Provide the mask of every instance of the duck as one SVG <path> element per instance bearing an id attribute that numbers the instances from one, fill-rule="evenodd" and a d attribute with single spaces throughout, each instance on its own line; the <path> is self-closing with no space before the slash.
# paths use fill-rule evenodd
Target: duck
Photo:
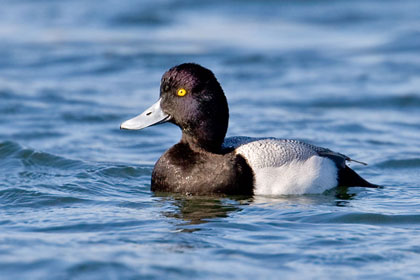
<path id="1" fill-rule="evenodd" d="M 352 161 L 366 165 L 362 162 L 354 160 L 343 154 L 298 140 L 267 137 L 259 138 L 240 136 L 225 138 L 228 129 L 229 113 L 227 99 L 221 86 L 212 71 L 198 64 L 192 63 L 184 63 L 171 68 L 162 75 L 159 100 L 139 115 L 122 123 L 119 129 L 138 130 L 167 122 L 174 124 L 182 130 L 181 140 L 169 149 L 159 158 L 154 167 L 151 178 L 151 190 L 155 192 L 176 193 L 192 195 L 289 195 L 320 194 L 337 187 L 361 187 L 376 188 L 380 186 L 368 182 L 345 163 Z"/>

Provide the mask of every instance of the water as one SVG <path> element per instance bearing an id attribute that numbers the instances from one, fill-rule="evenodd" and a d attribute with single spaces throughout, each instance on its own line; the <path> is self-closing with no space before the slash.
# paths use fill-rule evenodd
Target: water
<path id="1" fill-rule="evenodd" d="M 0 16 L 0 279 L 179 279 L 192 278 L 215 279 L 410 279 L 420 278 L 420 75 L 420 2 L 414 0 L 394 1 L 164 1 L 23 1 L 1 0 Z M 165 150 L 178 141 L 181 132 L 169 123 L 138 132 L 118 130 L 120 123 L 142 111 L 157 99 L 160 77 L 165 70 L 176 64 L 194 61 L 213 70 L 224 88 L 230 105 L 231 120 L 228 135 L 267 136 L 297 138 L 338 151 L 370 164 L 366 167 L 351 165 L 365 178 L 386 188 L 337 190 L 321 195 L 286 197 L 186 197 L 177 195 L 157 196 L 150 191 L 150 178 L 154 163 Z"/>

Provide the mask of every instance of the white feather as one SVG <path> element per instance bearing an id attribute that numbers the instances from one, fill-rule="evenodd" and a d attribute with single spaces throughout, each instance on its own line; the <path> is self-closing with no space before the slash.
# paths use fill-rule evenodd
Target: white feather
<path id="1" fill-rule="evenodd" d="M 293 161 L 287 164 L 277 167 L 272 167 L 258 168 L 254 170 L 255 176 L 255 186 L 254 193 L 258 195 L 289 195 L 312 194 L 318 194 L 334 187 L 337 185 L 337 169 L 335 165 L 331 160 L 317 156 L 313 156 L 305 161 Z"/>
<path id="2" fill-rule="evenodd" d="M 319 156 L 318 151 L 324 149 L 300 141 L 269 138 L 232 137 L 225 140 L 224 147 L 229 148 L 234 148 L 236 153 L 243 156 L 251 167 L 255 176 L 255 184 L 254 193 L 260 195 L 287 195 L 310 194 L 321 193 L 336 186 L 337 184 L 337 168 L 334 162 L 328 158 Z"/>

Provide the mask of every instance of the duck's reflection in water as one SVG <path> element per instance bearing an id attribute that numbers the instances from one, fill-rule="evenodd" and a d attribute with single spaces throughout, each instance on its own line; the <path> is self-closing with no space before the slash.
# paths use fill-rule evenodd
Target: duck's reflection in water
<path id="1" fill-rule="evenodd" d="M 347 188 L 338 188 L 319 195 L 279 196 L 256 196 L 252 197 L 246 196 L 218 197 L 220 196 L 193 196 L 165 193 L 156 193 L 155 196 L 160 198 L 164 206 L 163 215 L 170 218 L 175 218 L 181 232 L 192 232 L 200 229 L 196 227 L 189 227 L 192 225 L 197 225 L 205 223 L 217 218 L 225 218 L 234 212 L 242 211 L 245 205 L 249 205 L 261 207 L 287 208 L 308 205 L 334 205 L 340 207 L 347 207 L 356 194 L 348 192 Z"/>
<path id="2" fill-rule="evenodd" d="M 173 194 L 160 193 L 155 195 L 161 198 L 166 204 L 166 208 L 162 213 L 165 217 L 175 218 L 182 221 L 181 225 L 196 225 L 208 222 L 212 219 L 219 218 L 226 218 L 231 213 L 241 211 L 242 205 L 249 204 L 252 199 L 251 197 L 238 196 L 232 197 L 204 196 L 192 196 Z"/>
<path id="3" fill-rule="evenodd" d="M 340 207 L 345 207 L 350 205 L 351 201 L 355 198 L 356 194 L 355 192 L 350 193 L 347 188 L 341 188 L 341 187 L 326 191 L 322 194 L 293 195 L 273 196 L 255 196 L 249 200 L 251 205 L 255 205 L 260 206 L 264 205 L 278 209 L 281 208 L 287 208 L 303 206 L 326 205 L 334 205 Z"/>

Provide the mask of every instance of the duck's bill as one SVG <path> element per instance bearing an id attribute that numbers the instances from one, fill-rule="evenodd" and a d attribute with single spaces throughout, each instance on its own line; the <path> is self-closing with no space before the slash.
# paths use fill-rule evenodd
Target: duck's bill
<path id="1" fill-rule="evenodd" d="M 161 99 L 158 100 L 158 101 L 139 115 L 122 123 L 120 126 L 120 129 L 133 130 L 137 130 L 145 128 L 154 125 L 169 121 L 171 117 L 167 114 L 163 112 L 160 105 Z"/>

